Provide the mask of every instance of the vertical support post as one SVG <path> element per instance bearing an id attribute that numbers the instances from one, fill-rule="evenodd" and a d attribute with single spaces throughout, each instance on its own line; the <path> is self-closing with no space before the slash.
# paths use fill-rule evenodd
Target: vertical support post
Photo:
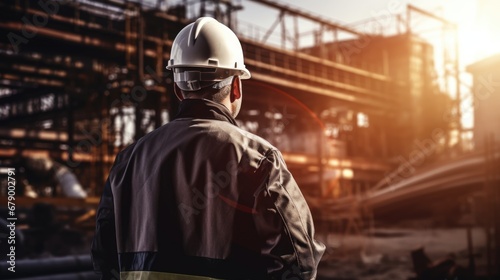
<path id="1" fill-rule="evenodd" d="M 316 38 L 317 46 L 319 47 L 320 57 L 323 58 L 325 57 L 325 51 L 323 43 L 324 28 L 325 27 L 321 24 L 316 36 Z"/>
<path id="2" fill-rule="evenodd" d="M 75 151 L 75 141 L 74 137 L 75 127 L 75 123 L 73 111 L 73 102 L 74 104 L 73 98 L 74 88 L 76 87 L 75 83 L 76 79 L 75 75 L 74 70 L 70 70 L 68 74 L 70 82 L 64 90 L 66 97 L 66 117 L 67 121 L 66 125 L 67 131 L 67 144 L 68 148 L 67 157 L 67 162 L 73 164 L 69 167 L 76 167 L 74 157 Z M 72 62 L 67 62 L 67 66 L 71 66 L 68 64 Z"/>
<path id="3" fill-rule="evenodd" d="M 109 138 L 110 130 L 109 132 L 111 122 L 109 112 L 108 97 L 101 93 L 100 96 L 101 109 L 99 115 L 100 121 L 98 125 L 101 127 L 97 128 L 102 132 L 100 147 L 100 156 L 99 154 L 100 161 L 99 176 L 100 180 L 98 186 L 101 188 L 98 190 L 94 190 L 96 194 L 100 194 L 103 188 L 107 175 L 108 170 L 109 172 L 108 165 L 109 150 L 110 136 Z"/>
<path id="4" fill-rule="evenodd" d="M 162 124 L 161 113 L 163 108 L 162 99 L 162 95 L 165 92 L 155 91 L 156 94 L 155 99 L 156 97 L 155 116 L 155 128 L 159 128 Z M 157 55 L 156 72 L 158 73 L 162 73 L 163 63 L 163 40 L 157 44 Z M 164 83 L 164 80 L 160 82 Z"/>
<path id="5" fill-rule="evenodd" d="M 324 143 L 323 138 L 324 134 L 323 129 L 322 127 L 319 128 L 318 141 L 317 157 L 318 163 L 318 175 L 319 185 L 321 196 L 325 196 L 324 172 L 324 153 L 323 149 Z"/>
<path id="6" fill-rule="evenodd" d="M 458 30 L 456 25 L 453 25 L 454 45 L 454 74 L 456 82 L 456 95 L 457 125 L 459 135 L 458 140 L 458 145 L 461 153 L 463 149 L 462 133 L 463 133 L 461 118 L 462 120 L 461 105 L 461 100 L 462 102 L 461 93 L 460 71 L 459 64 L 459 49 Z"/>
<path id="7" fill-rule="evenodd" d="M 294 16 L 294 50 L 297 51 L 298 51 L 300 46 L 299 41 L 300 33 L 299 35 L 298 18 L 297 16 Z"/>
<path id="8" fill-rule="evenodd" d="M 67 157 L 68 155 L 67 161 L 72 163 L 76 162 L 74 160 L 74 117 L 72 107 L 73 101 L 71 92 L 67 94 L 68 99 L 67 102 L 68 102 L 67 113 L 67 133 L 68 135 L 67 140 L 68 152 Z"/>
<path id="9" fill-rule="evenodd" d="M 281 27 L 281 45 L 284 50 L 286 47 L 286 30 L 285 17 L 285 13 L 284 12 L 280 15 Z"/>
<path id="10" fill-rule="evenodd" d="M 130 68 L 131 56 L 130 50 L 131 30 L 131 18 L 129 14 L 130 13 L 125 13 L 125 47 L 126 45 L 125 54 L 125 59 L 127 68 Z"/>
<path id="11" fill-rule="evenodd" d="M 411 7 L 408 3 L 406 11 L 407 9 L 406 26 L 406 32 L 407 34 L 411 34 Z"/>
<path id="12" fill-rule="evenodd" d="M 444 26 L 442 27 L 441 36 L 443 38 L 441 38 L 443 46 L 443 57 L 444 73 L 443 72 L 444 78 L 444 86 L 446 91 L 448 92 L 449 90 L 449 83 L 448 78 L 449 74 L 448 69 L 446 66 L 448 62 L 449 58 L 449 54 L 446 47 L 446 26 Z"/>
<path id="13" fill-rule="evenodd" d="M 143 68 L 144 70 L 143 60 L 144 56 L 143 41 L 144 34 L 142 9 L 139 5 L 137 8 L 138 12 L 137 19 L 137 40 L 136 44 L 137 48 L 136 74 L 136 81 L 137 85 L 141 85 L 143 80 Z M 134 137 L 135 141 L 139 140 L 143 136 L 143 132 L 141 128 L 142 120 L 142 105 L 140 101 L 135 104 L 135 132 Z"/>
<path id="14" fill-rule="evenodd" d="M 397 34 L 400 35 L 401 33 L 401 24 L 402 20 L 401 18 L 401 14 L 397 14 L 396 18 L 397 20 Z"/>
<path id="15" fill-rule="evenodd" d="M 338 59 L 340 51 L 340 49 L 338 37 L 338 30 L 339 29 L 335 28 L 333 30 L 333 38 L 334 42 L 333 46 L 335 46 L 335 49 L 333 50 L 334 54 L 334 59 L 332 59 L 336 62 L 339 62 Z"/>

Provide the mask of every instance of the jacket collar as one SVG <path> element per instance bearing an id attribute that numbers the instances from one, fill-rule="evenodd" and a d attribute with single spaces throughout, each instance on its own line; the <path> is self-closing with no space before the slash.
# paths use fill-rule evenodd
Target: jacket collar
<path id="1" fill-rule="evenodd" d="M 185 118 L 189 118 L 210 119 L 224 121 L 229 122 L 237 126 L 237 124 L 235 120 L 232 116 L 229 110 L 223 105 L 219 103 L 209 100 L 205 99 L 184 99 L 180 105 L 179 113 L 175 117 L 174 119 Z"/>

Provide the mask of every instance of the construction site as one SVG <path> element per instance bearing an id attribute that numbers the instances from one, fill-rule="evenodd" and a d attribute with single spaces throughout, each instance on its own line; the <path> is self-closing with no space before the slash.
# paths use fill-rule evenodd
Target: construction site
<path id="1" fill-rule="evenodd" d="M 178 112 L 179 102 L 174 93 L 172 73 L 166 69 L 173 40 L 181 29 L 201 16 L 211 16 L 231 28 L 241 41 L 247 67 L 252 73 L 252 79 L 243 81 L 244 101 L 237 120 L 240 127 L 267 140 L 281 151 L 311 210 L 318 236 L 327 248 L 319 267 L 318 279 L 500 279 L 500 126 L 500 53 L 461 68 L 456 24 L 441 16 L 413 5 L 407 5 L 403 12 L 348 25 L 278 1 L 266 0 L 233 1 L 229 0 L 170 1 L 88 0 L 44 1 L 6 0 L 0 2 L 0 203 L 0 279 L 99 279 L 92 269 L 89 249 L 95 227 L 96 210 L 108 175 L 118 152 L 150 132 L 172 120 Z M 237 15 L 250 3 L 277 12 L 272 25 L 263 27 L 240 22 Z M 9 272 L 9 222 L 16 217 L 16 273 Z M 429 41 L 418 26 L 429 26 L 440 35 L 437 41 Z M 474 115 L 474 127 L 464 127 L 462 120 L 466 113 Z M 13 195 L 10 180 L 14 175 L 15 179 L 15 204 L 11 204 Z M 471 76 L 471 84 L 463 79 L 465 74 Z"/>

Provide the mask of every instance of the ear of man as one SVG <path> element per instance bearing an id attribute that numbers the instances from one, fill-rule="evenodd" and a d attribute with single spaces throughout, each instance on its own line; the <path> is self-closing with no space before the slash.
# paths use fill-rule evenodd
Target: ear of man
<path id="1" fill-rule="evenodd" d="M 240 76 L 234 76 L 231 83 L 230 100 L 232 104 L 235 100 L 242 98 L 241 97 L 241 81 L 239 77 Z"/>

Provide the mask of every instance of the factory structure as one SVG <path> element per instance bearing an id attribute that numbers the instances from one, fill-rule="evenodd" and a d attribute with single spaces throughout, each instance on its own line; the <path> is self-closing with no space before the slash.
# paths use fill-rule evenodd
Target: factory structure
<path id="1" fill-rule="evenodd" d="M 174 95 L 172 74 L 165 69 L 173 40 L 182 28 L 200 16 L 212 16 L 232 28 L 242 43 L 246 65 L 253 77 L 243 82 L 244 102 L 237 122 L 241 127 L 263 137 L 279 148 L 306 198 L 320 229 L 347 232 L 362 231 L 372 218 L 389 220 L 433 215 L 444 222 L 450 222 L 449 215 L 473 198 L 479 212 L 492 214 L 479 223 L 490 231 L 491 266 L 499 262 L 500 227 L 498 215 L 500 172 L 500 84 L 498 55 L 470 65 L 466 70 L 474 76 L 472 87 L 467 87 L 461 79 L 458 47 L 438 49 L 413 28 L 413 18 L 430 22 L 445 35 L 453 37 L 457 26 L 443 18 L 408 4 L 403 14 L 390 14 L 391 20 L 374 18 L 358 26 L 343 25 L 292 6 L 269 0 L 251 0 L 256 4 L 275 10 L 278 15 L 273 25 L 265 29 L 240 23 L 237 16 L 247 1 L 179 1 L 174 5 L 167 1 L 89 0 L 82 1 L 30 1 L 9 0 L 0 2 L 0 168 L 4 175 L 8 167 L 15 167 L 18 174 L 18 207 L 31 207 L 40 201 L 63 209 L 76 229 L 89 231 L 93 230 L 95 209 L 116 154 L 122 149 L 175 117 L 179 103 Z M 464 128 L 461 123 L 463 99 L 473 99 L 474 129 Z M 0 181 L 0 202 L 6 206 L 7 187 L 3 174 Z M 304 21 L 314 30 L 302 31 Z"/>

